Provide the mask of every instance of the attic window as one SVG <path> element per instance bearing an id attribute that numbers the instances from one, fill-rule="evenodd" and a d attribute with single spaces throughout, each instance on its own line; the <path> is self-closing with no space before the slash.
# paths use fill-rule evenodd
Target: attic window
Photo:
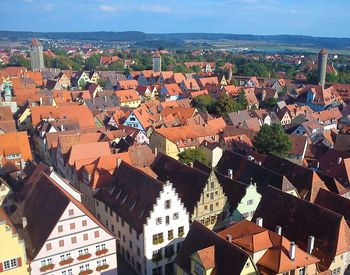
<path id="1" fill-rule="evenodd" d="M 128 196 L 128 193 L 123 200 L 122 203 L 123 204 L 124 204 Z"/>
<path id="2" fill-rule="evenodd" d="M 132 206 L 131 206 L 129 210 L 132 211 L 134 208 L 137 202 L 138 201 L 135 201 Z"/>
<path id="3" fill-rule="evenodd" d="M 143 210 L 140 215 L 139 218 L 141 218 L 144 214 L 146 209 L 143 209 Z"/>

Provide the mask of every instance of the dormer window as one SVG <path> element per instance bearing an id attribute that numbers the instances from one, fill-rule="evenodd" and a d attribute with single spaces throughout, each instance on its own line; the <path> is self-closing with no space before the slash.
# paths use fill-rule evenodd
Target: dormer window
<path id="1" fill-rule="evenodd" d="M 199 275 L 203 275 L 205 274 L 205 270 L 204 269 L 200 264 L 196 263 L 194 263 L 194 273 Z"/>

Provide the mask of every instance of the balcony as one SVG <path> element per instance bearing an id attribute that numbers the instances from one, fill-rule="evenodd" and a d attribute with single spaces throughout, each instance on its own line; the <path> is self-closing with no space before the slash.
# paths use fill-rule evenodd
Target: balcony
<path id="1" fill-rule="evenodd" d="M 93 270 L 89 269 L 79 272 L 79 275 L 83 275 L 92 274 L 93 272 Z"/>
<path id="2" fill-rule="evenodd" d="M 77 259 L 81 261 L 84 260 L 85 260 L 91 257 L 92 255 L 89 253 L 81 255 L 77 258 Z"/>
<path id="3" fill-rule="evenodd" d="M 95 255 L 96 253 L 96 256 L 100 256 L 106 254 L 108 251 L 108 249 L 103 249 L 96 251 Z"/>
<path id="4" fill-rule="evenodd" d="M 53 264 L 46 264 L 48 265 L 43 265 L 45 266 L 40 267 L 40 271 L 43 272 L 50 271 L 48 270 L 53 270 L 55 265 Z"/>
<path id="5" fill-rule="evenodd" d="M 97 272 L 100 272 L 101 271 L 109 268 L 109 265 L 107 264 L 103 264 L 105 265 L 98 266 L 96 269 Z"/>
<path id="6" fill-rule="evenodd" d="M 73 263 L 74 259 L 73 258 L 70 258 L 63 260 L 60 262 L 59 263 L 60 266 L 68 265 L 72 263 Z"/>
<path id="7" fill-rule="evenodd" d="M 152 258 L 152 261 L 157 263 L 163 259 L 162 253 L 156 253 L 158 254 L 154 254 Z"/>

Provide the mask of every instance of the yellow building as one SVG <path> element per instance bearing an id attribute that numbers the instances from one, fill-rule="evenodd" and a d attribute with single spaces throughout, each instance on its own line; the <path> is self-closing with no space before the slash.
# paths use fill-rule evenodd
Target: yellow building
<path id="1" fill-rule="evenodd" d="M 156 129 L 152 134 L 150 138 L 150 146 L 153 151 L 157 148 L 158 152 L 163 153 L 173 158 L 178 159 L 178 154 L 183 151 L 187 149 L 191 149 L 196 148 L 204 141 L 213 142 L 218 142 L 219 138 L 217 130 L 209 126 L 206 127 L 201 125 L 188 125 L 190 126 L 185 126 L 169 128 L 164 128 Z"/>
<path id="2" fill-rule="evenodd" d="M 6 275 L 24 275 L 29 274 L 28 269 L 25 247 L 24 241 L 20 239 L 14 227 L 10 221 L 4 210 L 0 207 L 0 273 Z"/>
<path id="3" fill-rule="evenodd" d="M 141 98 L 139 94 L 136 90 L 132 89 L 128 89 L 130 90 L 120 90 L 115 92 L 116 95 L 118 100 L 119 105 L 124 107 L 124 106 L 132 108 L 136 108 L 140 106 L 141 102 Z"/>

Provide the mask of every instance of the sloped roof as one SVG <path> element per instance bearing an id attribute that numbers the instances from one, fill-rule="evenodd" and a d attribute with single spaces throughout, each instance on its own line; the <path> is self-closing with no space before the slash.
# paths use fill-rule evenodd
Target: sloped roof
<path id="1" fill-rule="evenodd" d="M 224 239 L 220 237 L 212 231 L 206 228 L 206 227 L 195 221 L 192 225 L 186 238 L 183 242 L 175 260 L 175 264 L 177 265 L 187 273 L 190 274 L 191 270 L 191 256 L 195 253 L 212 246 L 215 246 L 215 255 L 214 259 L 215 261 L 214 274 L 240 274 L 249 258 L 249 254 L 245 252 L 234 244 L 228 242 Z"/>
<path id="2" fill-rule="evenodd" d="M 189 213 L 193 213 L 195 207 L 200 198 L 202 192 L 208 180 L 209 175 L 195 168 L 190 167 L 162 153 L 158 153 L 155 159 L 151 165 L 151 169 L 157 174 L 159 180 L 163 182 L 170 181 L 184 204 L 184 205 Z"/>
<path id="3" fill-rule="evenodd" d="M 121 217 L 125 220 L 139 233 L 143 233 L 143 226 L 146 222 L 152 208 L 159 196 L 159 192 L 163 189 L 163 183 L 155 179 L 138 169 L 122 161 L 119 167 L 115 171 L 107 187 L 101 189 L 95 196 L 95 198 L 105 203 Z"/>
<path id="4" fill-rule="evenodd" d="M 282 226 L 283 236 L 294 242 L 303 250 L 307 250 L 308 239 L 311 235 L 315 237 L 315 246 L 312 255 L 320 259 L 320 270 L 327 270 L 331 264 L 335 256 L 346 252 L 350 250 L 349 229 L 343 217 L 335 213 L 324 208 L 278 190 L 272 187 L 267 187 L 262 194 L 262 198 L 253 217 L 254 222 L 258 216 L 263 218 L 263 226 L 268 229 L 275 230 L 276 226 Z"/>

